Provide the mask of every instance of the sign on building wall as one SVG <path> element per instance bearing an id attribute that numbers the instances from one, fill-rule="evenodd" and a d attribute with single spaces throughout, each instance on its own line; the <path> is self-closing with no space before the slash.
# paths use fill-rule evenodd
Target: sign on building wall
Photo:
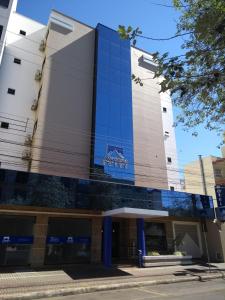
<path id="1" fill-rule="evenodd" d="M 225 207 L 225 186 L 219 185 L 218 184 L 215 188 L 217 200 L 217 203 L 218 207 Z"/>
<path id="2" fill-rule="evenodd" d="M 215 188 L 216 195 L 217 199 L 217 206 L 218 204 L 217 212 L 217 216 L 221 221 L 225 221 L 225 186 L 219 185 L 218 184 Z"/>
<path id="3" fill-rule="evenodd" d="M 91 238 L 89 237 L 76 237 L 70 236 L 66 237 L 52 236 L 48 236 L 47 239 L 47 244 L 85 244 L 87 245 L 91 243 Z"/>
<path id="4" fill-rule="evenodd" d="M 33 242 L 33 236 L 23 236 L 25 237 L 21 236 L 0 236 L 0 244 L 32 244 Z"/>
<path id="5" fill-rule="evenodd" d="M 128 161 L 125 157 L 123 148 L 115 146 L 108 145 L 107 147 L 107 151 L 106 155 L 103 160 L 103 164 L 106 165 L 121 168 L 127 168 L 128 166 Z"/>

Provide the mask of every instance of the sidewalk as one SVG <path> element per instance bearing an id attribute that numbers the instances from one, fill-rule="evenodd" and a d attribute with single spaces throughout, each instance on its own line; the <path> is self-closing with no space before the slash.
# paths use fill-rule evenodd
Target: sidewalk
<path id="1" fill-rule="evenodd" d="M 25 299 L 40 299 L 44 297 L 70 295 L 105 290 L 127 288 L 137 286 L 155 285 L 156 284 L 190 281 L 207 280 L 217 278 L 225 278 L 225 263 L 219 264 L 212 264 L 210 273 L 208 267 L 200 264 L 188 266 L 164 267 L 160 267 L 140 269 L 136 267 L 122 267 L 107 269 L 102 266 L 84 265 L 78 265 L 55 269 L 50 270 L 46 268 L 41 270 L 21 269 L 0 269 L 0 299 L 4 300 Z"/>

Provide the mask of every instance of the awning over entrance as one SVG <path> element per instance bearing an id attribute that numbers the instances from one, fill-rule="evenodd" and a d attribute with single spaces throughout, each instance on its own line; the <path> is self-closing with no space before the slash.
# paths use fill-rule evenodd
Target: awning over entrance
<path id="1" fill-rule="evenodd" d="M 124 207 L 122 208 L 120 208 L 107 211 L 103 212 L 102 216 L 103 215 L 105 217 L 107 216 L 125 218 L 147 218 L 162 217 L 166 217 L 169 215 L 168 211 L 156 210 L 141 209 Z"/>

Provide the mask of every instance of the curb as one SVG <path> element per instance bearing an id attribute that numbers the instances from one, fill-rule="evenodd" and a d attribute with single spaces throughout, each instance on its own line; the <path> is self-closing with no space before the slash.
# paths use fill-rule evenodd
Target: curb
<path id="1" fill-rule="evenodd" d="M 155 280 L 145 281 L 139 281 L 122 283 L 106 285 L 102 284 L 98 286 L 84 287 L 60 288 L 62 289 L 48 291 L 38 292 L 32 292 L 26 293 L 26 292 L 18 294 L 1 295 L 1 300 L 31 300 L 37 299 L 54 297 L 61 296 L 68 296 L 81 294 L 112 290 L 140 287 L 147 286 L 163 284 L 169 284 L 182 282 L 201 281 L 213 279 L 221 279 L 219 278 L 225 279 L 225 274 L 218 274 L 216 275 L 204 275 L 206 276 L 195 275 L 195 277 L 185 278 L 185 277 L 170 279 Z"/>

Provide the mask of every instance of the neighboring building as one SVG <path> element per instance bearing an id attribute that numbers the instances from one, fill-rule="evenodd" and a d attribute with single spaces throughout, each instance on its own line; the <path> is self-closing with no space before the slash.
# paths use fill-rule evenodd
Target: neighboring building
<path id="1" fill-rule="evenodd" d="M 183 190 L 189 193 L 194 193 L 207 195 L 213 197 L 214 206 L 216 209 L 216 214 L 218 219 L 224 219 L 224 216 L 220 215 L 220 208 L 217 207 L 218 200 L 216 194 L 216 186 L 220 187 L 223 191 L 225 188 L 225 157 L 222 158 L 213 156 L 203 157 L 200 156 L 196 161 L 191 162 L 184 167 L 185 189 Z M 220 257 L 221 249 L 225 249 L 225 228 L 224 224 L 215 225 L 220 229 L 219 237 L 215 243 L 214 248 L 214 252 L 218 254 L 215 255 Z M 224 205 L 225 199 L 221 199 L 221 205 Z M 222 193 L 221 197 L 224 197 L 225 193 Z M 225 207 L 221 208 L 224 209 Z"/>
<path id="2" fill-rule="evenodd" d="M 111 259 L 134 259 L 139 248 L 143 253 L 155 250 L 164 253 L 171 253 L 175 250 L 181 250 L 198 258 L 206 256 L 206 248 L 201 230 L 202 220 L 205 220 L 210 230 L 209 236 L 213 246 L 218 233 L 210 220 L 214 219 L 213 199 L 197 194 L 180 193 L 181 188 L 177 163 L 176 143 L 173 122 L 172 104 L 169 95 L 159 93 L 158 79 L 144 80 L 152 76 L 156 66 L 152 61 L 151 54 L 130 45 L 129 41 L 121 40 L 117 32 L 100 24 L 93 28 L 74 19 L 52 10 L 47 27 L 16 13 L 16 1 L 10 1 L 8 6 L 0 0 L 0 5 L 7 16 L 2 23 L 3 54 L 0 72 L 0 130 L 1 138 L 0 160 L 1 164 L 0 177 L 0 265 L 31 263 L 33 265 L 82 262 L 100 262 L 102 258 L 105 265 L 111 266 Z M 212 247 L 210 253 L 212 259 L 223 259 L 225 255 L 220 248 L 216 253 Z M 131 81 L 131 73 L 144 79 L 143 87 Z"/>
<path id="3" fill-rule="evenodd" d="M 215 190 L 215 185 L 225 185 L 225 158 L 218 157 L 212 156 L 203 157 L 187 164 L 184 168 L 185 188 L 184 190 L 187 192 L 205 194 L 213 197 L 215 207 L 217 206 L 217 202 Z"/>

